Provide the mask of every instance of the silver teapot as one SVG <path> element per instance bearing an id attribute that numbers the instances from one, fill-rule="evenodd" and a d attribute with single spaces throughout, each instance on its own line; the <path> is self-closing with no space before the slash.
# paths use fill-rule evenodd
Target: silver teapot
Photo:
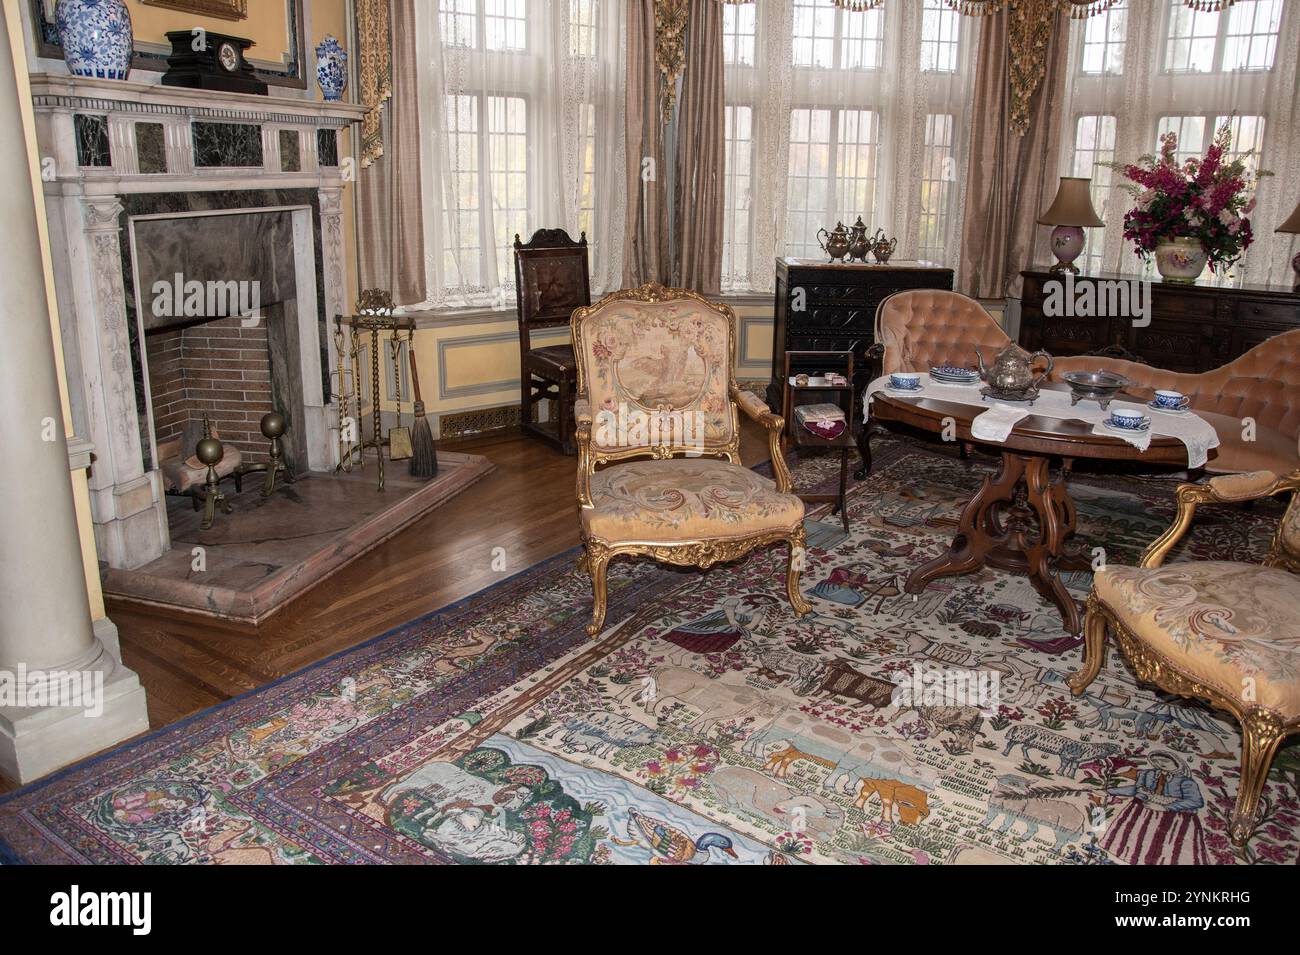
<path id="1" fill-rule="evenodd" d="M 818 243 L 826 254 L 830 257 L 830 262 L 842 261 L 849 252 L 851 240 L 849 232 L 842 222 L 837 222 L 836 228 L 832 231 L 820 229 L 816 235 Z M 825 241 L 821 237 L 825 235 Z"/>
<path id="2" fill-rule="evenodd" d="M 997 355 L 991 367 L 985 367 L 979 348 L 975 348 L 981 378 L 988 384 L 990 393 L 996 396 L 1031 398 L 1037 395 L 1039 383 L 1049 375 L 1053 367 L 1053 359 L 1046 351 L 1040 350 L 1031 354 L 1011 341 Z M 1041 356 L 1047 360 L 1047 368 L 1036 375 L 1033 369 L 1035 360 Z"/>
<path id="3" fill-rule="evenodd" d="M 867 227 L 859 215 L 856 221 L 850 228 L 850 243 L 846 261 L 856 261 L 865 263 L 872 248 L 872 241 L 867 232 Z"/>
<path id="4" fill-rule="evenodd" d="M 886 237 L 883 228 L 878 228 L 871 241 L 870 249 L 878 264 L 886 264 L 897 249 L 898 245 L 898 239 Z"/>

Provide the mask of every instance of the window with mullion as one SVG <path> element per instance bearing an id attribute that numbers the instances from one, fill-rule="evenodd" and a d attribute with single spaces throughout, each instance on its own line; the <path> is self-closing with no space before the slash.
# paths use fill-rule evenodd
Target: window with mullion
<path id="1" fill-rule="evenodd" d="M 923 72 L 956 73 L 959 61 L 961 21 L 963 15 L 950 7 L 942 0 L 925 0 L 922 15 L 921 68 Z"/>
<path id="2" fill-rule="evenodd" d="M 753 150 L 752 107 L 745 105 L 726 105 L 725 110 L 725 157 L 724 234 L 722 280 L 724 290 L 748 287 L 750 266 L 751 193 Z"/>
<path id="3" fill-rule="evenodd" d="M 1115 115 L 1095 114 L 1078 116 L 1076 120 L 1072 175 L 1091 179 L 1091 196 L 1093 205 L 1103 221 L 1107 221 L 1113 182 L 1113 171 L 1103 164 L 1114 160 L 1117 124 Z M 1104 235 L 1101 229 L 1085 229 L 1085 272 L 1095 272 L 1103 267 L 1103 251 Z"/>
<path id="4" fill-rule="evenodd" d="M 831 202 L 832 113 L 831 109 L 798 108 L 791 110 L 785 246 L 787 256 L 814 256 L 820 253 L 817 237 L 817 230 L 834 225 L 825 221 L 830 214 Z"/>
<path id="5" fill-rule="evenodd" d="M 880 69 L 883 59 L 884 14 L 881 8 L 858 12 L 840 10 L 829 0 L 795 0 L 792 10 L 793 63 L 796 68 L 868 70 Z"/>
<path id="6" fill-rule="evenodd" d="M 1195 73 L 1253 71 L 1268 71 L 1273 66 L 1281 23 L 1282 0 L 1240 0 L 1231 7 L 1221 11 L 1189 9 L 1182 0 L 1169 0 L 1164 61 L 1164 70 L 1174 73 Z"/>
<path id="7" fill-rule="evenodd" d="M 1128 0 L 1119 0 L 1114 5 L 1088 18 L 1084 23 L 1079 62 L 1081 72 L 1088 75 L 1115 74 L 1122 73 L 1125 52 L 1129 13 Z"/>
<path id="8" fill-rule="evenodd" d="M 792 110 L 790 122 L 790 145 L 786 224 L 786 254 L 799 257 L 816 256 L 821 252 L 816 235 L 821 228 L 831 229 L 837 220 L 849 225 L 859 214 L 868 223 L 874 218 L 879 132 L 878 114 L 870 108 L 834 108 L 803 107 Z"/>
<path id="9" fill-rule="evenodd" d="M 726 66 L 753 66 L 755 62 L 757 23 L 757 4 L 738 5 L 726 4 L 723 9 L 723 38 L 724 62 Z"/>
<path id="10" fill-rule="evenodd" d="M 528 149 L 529 137 L 527 100 L 521 96 L 487 95 L 487 165 L 490 187 L 483 207 L 491 212 L 491 234 L 495 248 L 496 283 L 504 288 L 514 288 L 514 273 L 512 263 L 514 235 L 529 236 L 529 214 Z"/>
<path id="11" fill-rule="evenodd" d="M 468 93 L 447 94 L 447 129 L 452 163 L 453 201 L 444 218 L 444 273 L 449 279 L 459 276 L 459 286 L 468 289 L 513 288 L 512 250 L 514 234 L 529 235 L 528 105 L 524 96 Z"/>
<path id="12" fill-rule="evenodd" d="M 523 52 L 527 50 L 528 25 L 525 0 L 439 0 L 439 22 L 444 45 L 474 49 L 482 48 L 497 52 Z"/>
<path id="13" fill-rule="evenodd" d="M 954 116 L 950 114 L 928 114 L 926 118 L 920 200 L 919 259 L 940 262 L 945 260 L 945 241 L 954 193 L 955 174 L 954 161 Z"/>

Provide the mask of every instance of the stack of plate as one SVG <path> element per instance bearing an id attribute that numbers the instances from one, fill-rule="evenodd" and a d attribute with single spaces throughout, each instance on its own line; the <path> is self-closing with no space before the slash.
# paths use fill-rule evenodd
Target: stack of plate
<path id="1" fill-rule="evenodd" d="M 971 369 L 954 366 L 939 366 L 930 368 L 929 373 L 932 380 L 937 383 L 955 385 L 973 385 L 979 383 L 980 379 L 979 373 Z"/>

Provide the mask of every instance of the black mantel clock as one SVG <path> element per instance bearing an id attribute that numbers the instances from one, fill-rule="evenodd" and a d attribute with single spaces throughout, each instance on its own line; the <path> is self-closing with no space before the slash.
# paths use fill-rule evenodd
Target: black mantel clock
<path id="1" fill-rule="evenodd" d="M 164 85 L 221 91 L 265 95 L 269 92 L 267 83 L 257 77 L 245 54 L 253 44 L 252 40 L 206 31 L 185 31 L 170 31 L 166 35 L 172 46 L 172 52 L 167 61 L 168 69 L 161 81 Z"/>

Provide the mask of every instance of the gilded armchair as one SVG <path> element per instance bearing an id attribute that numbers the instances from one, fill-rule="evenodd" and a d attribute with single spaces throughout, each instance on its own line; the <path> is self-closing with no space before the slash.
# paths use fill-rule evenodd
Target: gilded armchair
<path id="1" fill-rule="evenodd" d="M 596 304 L 573 311 L 571 325 L 578 372 L 578 395 L 575 405 L 578 452 L 577 488 L 585 566 L 592 579 L 594 606 L 588 632 L 593 638 L 601 632 L 607 608 L 607 563 L 617 555 L 646 556 L 662 562 L 705 569 L 738 558 L 758 547 L 779 542 L 788 544 L 787 595 L 797 615 L 811 610 L 798 588 L 805 538 L 802 501 L 791 492 L 791 478 L 779 444 L 784 421 L 755 396 L 738 389 L 734 381 L 735 317 L 729 306 L 710 303 L 697 293 L 651 284 L 610 294 Z M 737 407 L 767 428 L 774 480 L 766 478 L 740 464 Z"/>
<path id="2" fill-rule="evenodd" d="M 1284 738 L 1300 730 L 1300 494 L 1293 497 L 1262 565 L 1223 561 L 1162 562 L 1189 528 L 1198 505 L 1248 501 L 1300 490 L 1300 470 L 1281 479 L 1268 470 L 1216 477 L 1203 484 L 1182 484 L 1177 491 L 1177 514 L 1174 524 L 1148 547 L 1137 567 L 1109 566 L 1096 574 L 1087 605 L 1083 669 L 1068 679 L 1074 695 L 1079 695 L 1097 676 L 1103 663 L 1106 635 L 1109 630 L 1139 679 L 1178 695 L 1199 699 L 1234 715 L 1242 729 L 1241 777 L 1228 835 L 1237 847 L 1245 846 L 1256 824 L 1259 800 L 1274 754 Z"/>

